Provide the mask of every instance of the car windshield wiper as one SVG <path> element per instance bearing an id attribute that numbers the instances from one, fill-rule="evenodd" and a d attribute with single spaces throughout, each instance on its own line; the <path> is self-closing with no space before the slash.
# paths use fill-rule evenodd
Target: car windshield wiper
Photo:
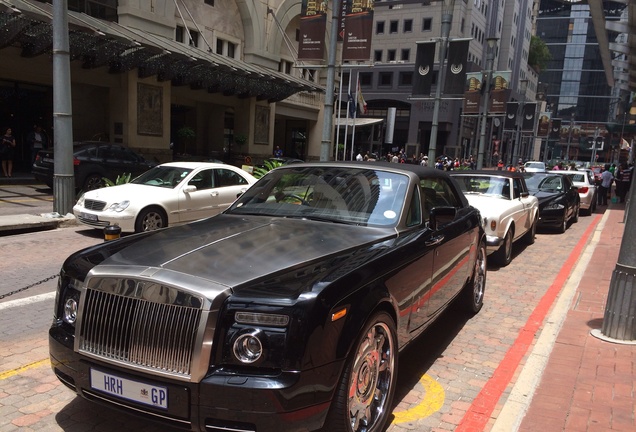
<path id="1" fill-rule="evenodd" d="M 335 223 L 341 224 L 358 225 L 358 223 L 348 221 L 344 221 L 340 219 L 336 219 L 317 215 L 299 214 L 293 215 L 279 215 L 279 216 L 287 218 L 299 219 L 303 219 L 315 221 Z"/>

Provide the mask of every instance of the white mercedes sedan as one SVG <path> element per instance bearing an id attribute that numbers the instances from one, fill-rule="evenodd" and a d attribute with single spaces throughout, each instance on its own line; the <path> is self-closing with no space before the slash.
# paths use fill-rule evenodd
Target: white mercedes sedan
<path id="1" fill-rule="evenodd" d="M 499 171 L 481 171 L 460 170 L 450 173 L 457 183 L 471 205 L 480 211 L 485 232 L 488 254 L 492 254 L 495 262 L 501 266 L 505 266 L 509 264 L 512 258 L 512 246 L 514 242 L 520 239 L 528 244 L 533 244 L 535 237 L 539 212 L 538 199 L 529 194 L 523 175 L 519 172 Z"/>
<path id="2" fill-rule="evenodd" d="M 234 166 L 216 163 L 196 162 L 171 162 L 154 167 L 133 180 L 129 183 L 92 190 L 84 193 L 73 208 L 73 213 L 80 223 L 96 228 L 103 228 L 110 225 L 118 225 L 122 232 L 137 232 L 150 231 L 217 215 L 228 207 L 257 180 L 252 175 Z"/>

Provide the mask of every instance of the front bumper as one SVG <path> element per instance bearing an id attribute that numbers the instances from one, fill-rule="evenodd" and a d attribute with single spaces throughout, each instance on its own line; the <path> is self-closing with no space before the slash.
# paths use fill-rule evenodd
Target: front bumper
<path id="1" fill-rule="evenodd" d="M 491 254 L 497 251 L 500 247 L 503 242 L 503 238 L 496 236 L 490 235 L 486 235 L 486 239 L 487 253 Z"/>
<path id="2" fill-rule="evenodd" d="M 540 212 L 539 217 L 537 224 L 538 227 L 559 227 L 563 224 L 563 220 L 565 216 L 565 209 L 555 209 L 553 210 L 544 210 Z"/>
<path id="3" fill-rule="evenodd" d="M 185 429 L 214 431 L 303 432 L 319 429 L 323 425 L 337 382 L 342 362 L 300 373 L 283 373 L 268 376 L 228 373 L 221 369 L 213 370 L 199 383 L 183 382 L 155 376 L 139 371 L 131 371 L 83 356 L 73 351 L 73 337 L 60 327 L 54 324 L 49 331 L 49 346 L 52 368 L 58 379 L 79 395 L 91 401 L 133 414 L 169 426 Z M 107 394 L 91 388 L 90 375 L 91 368 L 126 379 L 167 388 L 168 401 L 166 409 L 146 405 Z"/>
<path id="4" fill-rule="evenodd" d="M 110 225 L 117 225 L 121 228 L 122 232 L 135 232 L 135 216 L 130 214 L 111 212 L 95 212 L 76 205 L 73 209 L 73 214 L 80 223 L 91 227 L 100 229 Z"/>

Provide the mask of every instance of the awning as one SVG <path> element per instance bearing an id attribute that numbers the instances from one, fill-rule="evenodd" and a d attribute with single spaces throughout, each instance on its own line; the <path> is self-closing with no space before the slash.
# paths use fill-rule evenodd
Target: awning
<path id="1" fill-rule="evenodd" d="M 227 96 L 251 97 L 272 102 L 280 101 L 298 92 L 323 92 L 322 88 L 308 81 L 285 74 L 272 69 L 198 49 L 172 40 L 118 24 L 97 19 L 83 13 L 68 11 L 70 56 L 72 61 L 81 61 L 84 68 L 108 67 L 109 73 L 120 73 L 137 69 L 140 79 L 155 75 L 159 81 L 171 81 L 174 86 L 188 85 L 194 90 L 206 90 L 212 93 L 219 92 Z M 0 0 L 0 48 L 15 46 L 22 49 L 21 55 L 26 58 L 52 53 L 52 30 L 53 12 L 51 4 L 27 0 Z"/>
<path id="2" fill-rule="evenodd" d="M 340 119 L 339 122 L 340 127 L 354 127 L 352 126 L 360 127 L 372 125 L 384 122 L 385 118 L 355 118 L 357 119 L 350 118 L 345 119 Z M 336 124 L 338 124 L 338 120 L 336 120 Z"/>

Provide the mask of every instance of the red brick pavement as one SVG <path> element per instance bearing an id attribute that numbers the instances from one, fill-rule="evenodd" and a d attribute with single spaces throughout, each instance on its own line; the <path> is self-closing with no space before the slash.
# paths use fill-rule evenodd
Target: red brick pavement
<path id="1" fill-rule="evenodd" d="M 592 336 L 590 331 L 601 327 L 611 279 L 618 257 L 623 234 L 624 204 L 610 204 L 609 214 L 589 264 L 579 284 L 566 318 L 556 340 L 541 380 L 519 429 L 520 432 L 553 431 L 580 432 L 636 431 L 636 423 L 634 414 L 636 390 L 636 345 L 607 342 Z"/>

